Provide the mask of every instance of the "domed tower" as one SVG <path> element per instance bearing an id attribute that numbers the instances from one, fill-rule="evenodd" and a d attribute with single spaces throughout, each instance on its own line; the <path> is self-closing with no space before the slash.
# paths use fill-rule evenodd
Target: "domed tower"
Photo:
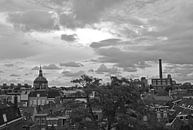
<path id="1" fill-rule="evenodd" d="M 48 81 L 47 80 L 43 75 L 42 70 L 40 65 L 39 76 L 34 80 L 33 85 L 34 89 L 37 90 L 44 90 L 48 89 Z"/>

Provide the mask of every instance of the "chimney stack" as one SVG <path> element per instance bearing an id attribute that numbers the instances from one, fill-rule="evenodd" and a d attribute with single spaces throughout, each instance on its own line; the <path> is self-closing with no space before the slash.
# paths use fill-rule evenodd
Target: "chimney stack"
<path id="1" fill-rule="evenodd" d="M 160 79 L 164 78 L 162 76 L 162 61 L 163 60 L 159 59 L 159 75 Z"/>
<path id="2" fill-rule="evenodd" d="M 14 95 L 14 105 L 17 109 L 18 105 L 18 102 L 17 95 Z"/>

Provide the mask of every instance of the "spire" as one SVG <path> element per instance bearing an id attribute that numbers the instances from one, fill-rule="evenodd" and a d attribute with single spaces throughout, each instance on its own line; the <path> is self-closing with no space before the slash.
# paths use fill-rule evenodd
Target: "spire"
<path id="1" fill-rule="evenodd" d="M 39 76 L 43 77 L 41 76 L 43 76 L 41 67 L 40 65 Z"/>

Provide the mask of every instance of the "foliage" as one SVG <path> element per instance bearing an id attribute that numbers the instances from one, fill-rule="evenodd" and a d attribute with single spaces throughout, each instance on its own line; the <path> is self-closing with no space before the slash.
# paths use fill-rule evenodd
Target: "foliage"
<path id="1" fill-rule="evenodd" d="M 76 79 L 72 81 L 74 83 L 79 86 L 81 86 L 83 91 L 86 96 L 86 108 L 84 109 L 75 109 L 73 115 L 74 113 L 73 119 L 76 119 L 75 122 L 84 127 L 87 127 L 87 123 L 90 122 L 93 126 L 98 128 L 110 130 L 114 127 L 121 130 L 128 129 L 132 129 L 139 130 L 144 129 L 147 124 L 146 124 L 142 121 L 143 113 L 144 115 L 145 106 L 143 102 L 140 97 L 140 93 L 139 90 L 132 81 L 131 79 L 112 77 L 110 82 L 105 84 L 100 83 L 101 79 L 90 77 L 92 76 L 83 75 L 78 79 Z M 102 117 L 99 119 L 97 119 L 94 110 L 95 108 L 102 110 Z M 96 94 L 94 99 L 90 97 L 90 94 L 94 91 Z M 84 120 L 86 119 L 90 118 L 89 119 L 91 120 Z M 79 117 L 76 116 L 79 115 Z"/>

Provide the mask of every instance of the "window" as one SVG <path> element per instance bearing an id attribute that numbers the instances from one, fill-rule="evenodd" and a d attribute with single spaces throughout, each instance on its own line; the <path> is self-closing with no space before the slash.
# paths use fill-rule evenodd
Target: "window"
<path id="1" fill-rule="evenodd" d="M 42 101 L 41 105 L 44 105 L 45 104 L 45 100 L 43 98 Z"/>
<path id="2" fill-rule="evenodd" d="M 30 106 L 34 105 L 33 104 L 33 101 L 31 99 L 30 101 Z"/>
<path id="3" fill-rule="evenodd" d="M 41 124 L 44 125 L 46 124 L 45 118 L 42 118 L 41 120 Z"/>
<path id="4" fill-rule="evenodd" d="M 38 99 L 38 105 L 41 105 L 41 99 Z"/>
<path id="5" fill-rule="evenodd" d="M 40 124 L 40 119 L 39 118 L 35 118 L 36 123 L 39 124 Z"/>
<path id="6" fill-rule="evenodd" d="M 33 100 L 33 104 L 36 105 L 37 105 L 37 101 L 35 100 Z"/>

